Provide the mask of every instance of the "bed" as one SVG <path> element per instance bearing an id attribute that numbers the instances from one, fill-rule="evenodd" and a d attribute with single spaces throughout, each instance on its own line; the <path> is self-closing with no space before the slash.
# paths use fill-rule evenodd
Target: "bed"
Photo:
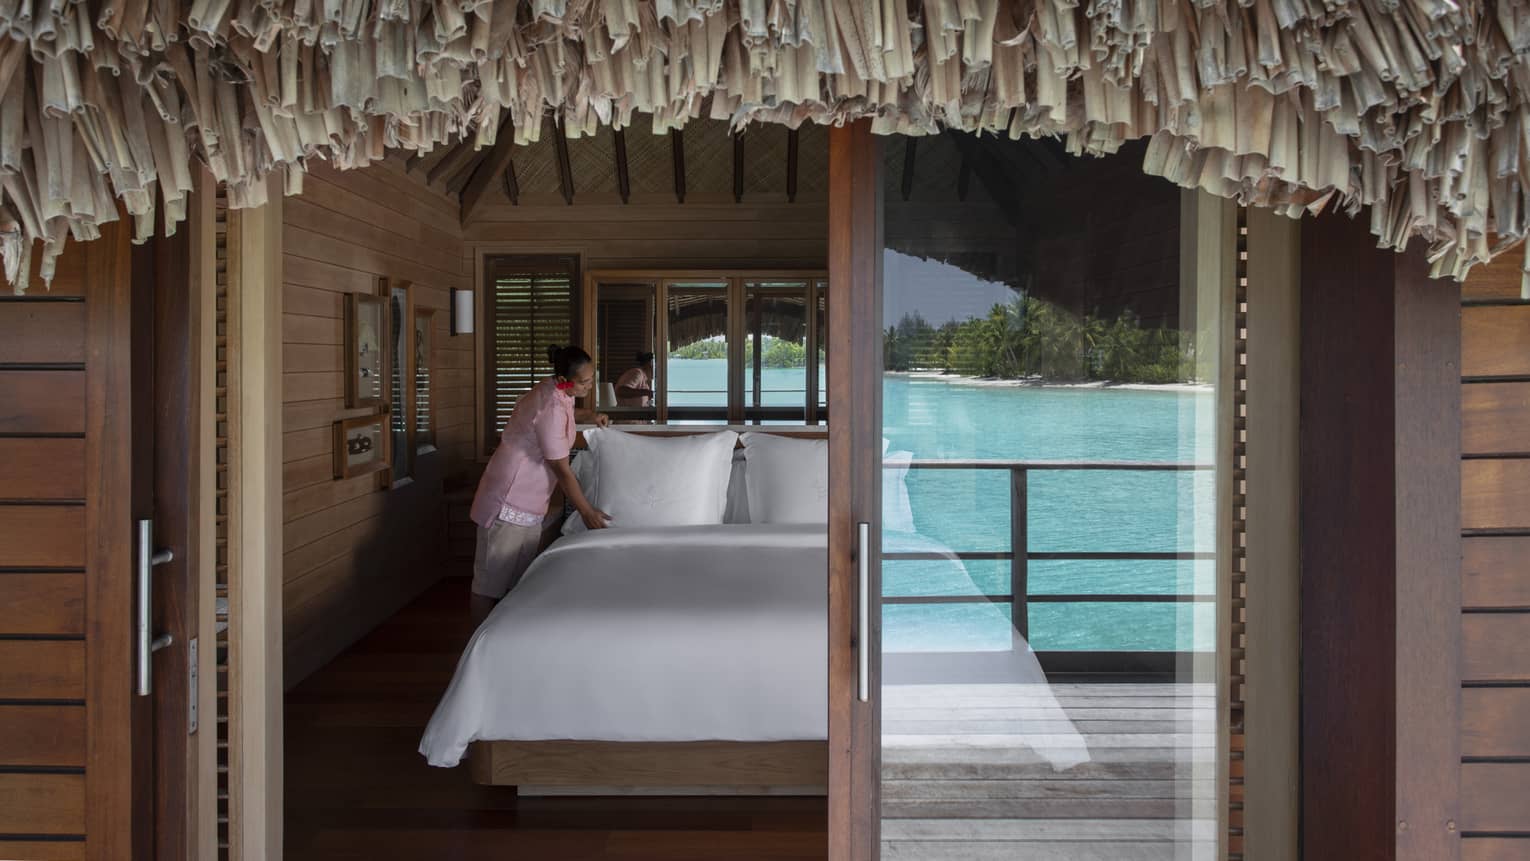
<path id="1" fill-rule="evenodd" d="M 522 794 L 823 794 L 827 786 L 827 566 L 826 494 L 821 481 L 796 480 L 814 466 L 797 450 L 755 437 L 756 453 L 775 446 L 782 462 L 761 457 L 759 475 L 777 479 L 772 495 L 768 478 L 744 490 L 744 467 L 728 442 L 713 470 L 721 493 L 706 524 L 578 531 L 577 524 L 548 547 L 475 632 L 422 739 L 420 751 L 432 766 L 453 767 L 466 757 L 479 783 L 517 787 Z M 576 469 L 587 492 L 604 490 L 596 504 L 610 512 L 613 484 L 641 497 L 626 508 L 659 506 L 666 491 L 639 474 L 614 482 L 606 471 L 599 480 Z M 968 576 L 959 557 L 916 537 L 921 551 L 949 561 L 952 582 Z M 667 469 L 688 471 L 702 456 L 689 454 Z M 646 457 L 622 457 L 622 468 L 654 463 Z"/>
<path id="2" fill-rule="evenodd" d="M 523 793 L 644 791 L 770 794 L 821 794 L 827 785 L 827 539 L 823 524 L 725 523 L 576 532 L 554 541 L 473 635 L 419 748 L 432 766 L 456 766 L 466 755 L 478 783 L 518 786 Z M 743 467 L 732 466 L 733 483 Z"/>

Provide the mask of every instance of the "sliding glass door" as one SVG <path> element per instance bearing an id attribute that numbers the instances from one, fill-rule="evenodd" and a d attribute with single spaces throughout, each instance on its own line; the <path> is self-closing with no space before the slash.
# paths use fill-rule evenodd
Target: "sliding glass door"
<path id="1" fill-rule="evenodd" d="M 836 132 L 831 149 L 831 302 L 849 312 L 832 320 L 829 395 L 835 483 L 831 496 L 831 749 L 837 751 L 831 797 L 832 859 L 1215 859 L 1227 833 L 1226 679 L 1230 516 L 1223 463 L 1232 426 L 1230 364 L 1223 365 L 1237 251 L 1235 210 L 1143 175 L 1138 147 L 1104 159 L 1075 159 L 1049 143 L 960 136 L 874 138 L 861 126 Z"/>

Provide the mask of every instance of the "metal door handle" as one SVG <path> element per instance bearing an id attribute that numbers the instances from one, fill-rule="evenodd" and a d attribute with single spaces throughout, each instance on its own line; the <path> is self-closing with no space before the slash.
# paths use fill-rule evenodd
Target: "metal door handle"
<path id="1" fill-rule="evenodd" d="M 172 561 L 174 557 L 171 549 L 153 549 L 153 527 L 151 519 L 137 520 L 137 566 L 138 592 L 136 629 L 138 673 L 136 693 L 140 696 L 149 696 L 152 690 L 152 653 L 168 646 L 174 641 L 169 633 L 153 637 L 151 633 L 152 605 L 152 572 L 154 567 Z"/>
<path id="2" fill-rule="evenodd" d="M 857 564 L 858 568 L 858 592 L 857 596 L 858 616 L 857 639 L 858 680 L 858 695 L 860 702 L 869 702 L 869 578 L 870 524 L 862 521 L 858 526 Z"/>

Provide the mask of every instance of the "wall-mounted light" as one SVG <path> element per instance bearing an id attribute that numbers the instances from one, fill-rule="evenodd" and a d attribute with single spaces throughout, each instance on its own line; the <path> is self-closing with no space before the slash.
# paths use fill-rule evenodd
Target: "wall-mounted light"
<path id="1" fill-rule="evenodd" d="M 461 334 L 472 334 L 474 330 L 474 314 L 473 291 L 453 288 L 450 292 L 451 304 L 451 334 L 455 336 Z"/>

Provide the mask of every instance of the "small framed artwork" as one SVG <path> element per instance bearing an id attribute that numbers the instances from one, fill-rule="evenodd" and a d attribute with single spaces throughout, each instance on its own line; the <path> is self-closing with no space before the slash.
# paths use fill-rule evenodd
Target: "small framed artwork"
<path id="1" fill-rule="evenodd" d="M 433 361 L 434 341 L 433 330 L 436 313 L 435 309 L 416 307 L 414 314 L 413 350 L 414 354 L 414 384 L 413 388 L 414 440 L 417 455 L 435 451 L 435 413 L 433 401 Z"/>
<path id="2" fill-rule="evenodd" d="M 353 293 L 347 295 L 345 310 L 346 388 L 346 408 L 384 406 L 388 401 L 389 365 L 387 306 L 381 297 Z"/>
<path id="3" fill-rule="evenodd" d="M 390 468 L 389 451 L 390 435 L 387 430 L 387 414 L 376 414 L 341 420 L 334 423 L 333 459 L 335 479 L 345 479 L 382 471 Z"/>

